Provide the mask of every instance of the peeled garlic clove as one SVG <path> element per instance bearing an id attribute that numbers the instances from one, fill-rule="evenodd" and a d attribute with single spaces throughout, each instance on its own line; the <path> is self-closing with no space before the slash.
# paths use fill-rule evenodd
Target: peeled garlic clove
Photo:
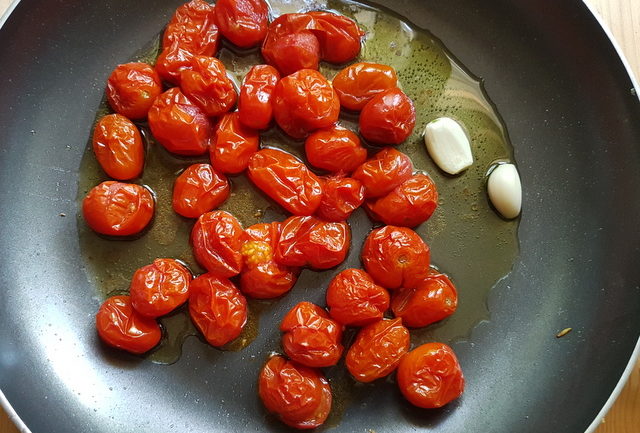
<path id="1" fill-rule="evenodd" d="M 500 164 L 490 173 L 487 185 L 489 197 L 493 205 L 503 217 L 510 219 L 515 218 L 520 214 L 522 198 L 522 189 L 519 174 L 514 164 Z"/>
<path id="2" fill-rule="evenodd" d="M 424 135 L 425 144 L 429 154 L 436 164 L 445 172 L 453 175 L 461 172 L 473 164 L 473 157 L 469 140 L 461 125 L 453 119 L 446 117 L 442 117 L 431 122 L 426 125 Z"/>

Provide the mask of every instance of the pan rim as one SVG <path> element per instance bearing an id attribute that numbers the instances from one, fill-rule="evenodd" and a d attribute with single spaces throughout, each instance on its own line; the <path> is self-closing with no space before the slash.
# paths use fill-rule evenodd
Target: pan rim
<path id="1" fill-rule="evenodd" d="M 640 336 L 639 334 L 636 344 L 627 364 L 621 375 L 619 380 L 601 409 L 587 428 L 584 433 L 594 433 L 599 426 L 606 415 L 613 406 L 627 383 L 635 366 L 640 360 Z M 633 86 L 636 90 L 636 96 L 640 102 L 640 86 L 631 65 L 617 40 L 594 6 L 587 3 L 586 0 L 578 1 L 588 10 L 595 19 L 600 28 L 604 32 L 622 63 L 629 78 Z M 4 410 L 8 417 L 14 424 L 20 433 L 33 433 L 17 413 L 0 388 L 0 407 Z M 0 18 L 0 30 L 3 27 L 21 0 L 13 0 Z"/>

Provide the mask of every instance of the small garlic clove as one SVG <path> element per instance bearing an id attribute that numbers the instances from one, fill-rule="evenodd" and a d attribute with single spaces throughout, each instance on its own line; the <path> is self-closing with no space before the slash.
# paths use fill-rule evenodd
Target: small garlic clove
<path id="1" fill-rule="evenodd" d="M 488 194 L 492 204 L 502 216 L 508 219 L 516 218 L 520 214 L 522 199 L 522 189 L 519 174 L 514 164 L 500 164 L 490 173 L 487 184 Z"/>
<path id="2" fill-rule="evenodd" d="M 424 135 L 425 144 L 429 154 L 436 164 L 445 172 L 453 175 L 461 172 L 473 164 L 473 158 L 469 138 L 459 123 L 452 119 L 447 117 L 441 117 L 427 124 L 425 128 Z"/>

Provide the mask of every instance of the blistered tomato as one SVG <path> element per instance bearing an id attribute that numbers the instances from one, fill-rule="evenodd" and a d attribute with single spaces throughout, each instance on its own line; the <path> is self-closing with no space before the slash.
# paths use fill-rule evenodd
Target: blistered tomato
<path id="1" fill-rule="evenodd" d="M 222 277 L 230 277 L 239 274 L 242 268 L 242 257 L 241 252 L 243 229 L 237 219 L 229 213 L 224 211 L 214 211 L 203 214 L 199 217 L 191 232 L 191 239 L 194 255 L 199 264 L 215 275 Z"/>
<path id="2" fill-rule="evenodd" d="M 272 356 L 261 370 L 258 383 L 258 392 L 261 400 L 268 411 L 278 416 L 282 422 L 292 427 L 300 429 L 310 429 L 318 427 L 324 423 L 331 409 L 332 397 L 330 385 L 322 374 L 320 370 L 307 367 L 278 356 Z"/>
<path id="3" fill-rule="evenodd" d="M 407 228 L 391 226 L 385 226 L 371 232 L 366 239 L 361 252 L 361 258 L 365 269 L 374 279 L 377 283 L 388 289 L 396 289 L 402 287 L 415 287 L 430 273 L 430 249 L 417 233 Z"/>
<path id="4" fill-rule="evenodd" d="M 175 87 L 170 89 L 162 94 L 157 98 L 149 111 L 148 118 L 151 131 L 154 137 L 170 152 L 182 155 L 200 155 L 206 153 L 208 149 L 209 139 L 212 132 L 212 125 L 204 112 L 181 92 L 179 88 Z"/>
<path id="5" fill-rule="evenodd" d="M 359 111 L 376 95 L 390 89 L 397 87 L 397 76 L 395 70 L 390 66 L 374 63 L 360 62 L 351 65 L 341 70 L 334 78 L 332 83 L 340 100 L 341 106 L 348 110 Z"/>
<path id="6" fill-rule="evenodd" d="M 387 145 L 396 145 L 401 143 L 407 139 L 415 127 L 416 117 L 415 109 L 412 100 L 398 88 L 393 88 L 378 94 L 371 99 L 364 107 L 361 112 L 359 121 L 360 133 L 367 140 L 374 144 Z"/>
<path id="7" fill-rule="evenodd" d="M 410 347 L 410 337 L 408 329 L 402 325 L 402 320 L 397 318 L 389 320 L 385 319 L 373 323 L 361 329 L 352 345 L 347 352 L 345 364 L 351 375 L 358 381 L 367 383 L 386 376 L 395 370 L 402 358 L 408 351 Z"/>
<path id="8" fill-rule="evenodd" d="M 262 47 L 262 55 L 269 64 L 277 68 L 283 76 L 288 75 L 302 69 L 317 69 L 320 59 L 320 44 L 316 36 L 308 29 L 314 25 L 314 20 L 309 14 L 293 13 L 291 14 L 284 14 L 275 19 L 270 25 Z"/>
<path id="9" fill-rule="evenodd" d="M 370 198 L 386 195 L 412 176 L 413 166 L 411 159 L 405 154 L 387 146 L 379 152 L 374 157 L 360 166 L 353 172 L 352 177 L 360 181 L 363 185 L 365 189 L 365 197 Z"/>
<path id="10" fill-rule="evenodd" d="M 326 222 L 310 216 L 305 217 L 295 216 L 289 218 L 282 223 L 281 232 L 276 243 L 276 249 L 274 257 L 277 262 L 284 265 L 298 267 L 309 266 L 315 269 L 328 269 L 336 266 L 343 262 L 346 257 L 350 244 L 351 237 L 350 228 L 346 222 Z"/>
<path id="11" fill-rule="evenodd" d="M 214 168 L 224 173 L 235 174 L 240 173 L 246 169 L 249 163 L 251 156 L 258 151 L 260 139 L 258 133 L 253 130 L 246 127 L 239 121 L 239 112 L 235 112 L 225 114 L 217 125 L 215 134 L 210 147 L 210 156 L 211 162 Z"/>
<path id="12" fill-rule="evenodd" d="M 265 37 L 267 32 L 268 22 L 268 7 L 264 0 L 218 0 L 215 5 L 215 9 L 216 21 L 223 36 L 237 46 L 244 48 L 249 48 L 260 44 Z"/>
<path id="13" fill-rule="evenodd" d="M 124 180 L 135 178 L 141 174 L 144 163 L 144 148 L 141 136 L 136 126 L 124 116 L 119 114 L 113 114 L 102 117 L 95 126 L 92 141 L 92 147 L 97 160 L 107 175 L 115 179 Z"/>
<path id="14" fill-rule="evenodd" d="M 183 171 L 177 178 L 174 184 L 172 205 L 176 213 L 188 218 L 197 218 L 201 215 L 214 209 L 221 205 L 229 196 L 230 192 L 230 186 L 228 180 L 223 174 L 219 173 L 209 164 L 193 164 Z"/>
<path id="15" fill-rule="evenodd" d="M 335 125 L 328 128 L 319 130 L 311 134 L 305 141 L 305 151 L 307 159 L 312 166 L 334 173 L 343 173 L 348 174 L 352 172 L 367 160 L 367 150 L 361 145 L 360 140 L 356 134 L 340 126 Z"/>
<path id="16" fill-rule="evenodd" d="M 156 97 L 162 93 L 162 86 L 160 78 L 158 74 L 153 67 L 145 63 L 129 63 L 118 65 L 110 75 L 107 82 L 107 95 L 108 101 L 113 110 L 122 115 L 130 119 L 143 119 L 147 117 L 148 111 Z"/>
<path id="17" fill-rule="evenodd" d="M 223 63 L 219 60 L 213 57 L 201 56 L 194 56 L 192 60 L 191 68 L 182 71 L 180 77 L 180 86 L 185 95 L 194 103 L 200 107 L 207 116 L 214 117 L 219 116 L 231 110 L 235 105 L 237 99 L 237 95 L 232 81 L 227 75 L 226 69 Z"/>
<path id="18" fill-rule="evenodd" d="M 160 53 L 156 61 L 155 69 L 159 75 L 163 80 L 173 84 L 179 84 L 182 71 L 187 70 L 191 68 L 193 58 L 195 55 L 186 48 L 181 48 L 177 43 L 165 49 Z"/>
<path id="19" fill-rule="evenodd" d="M 192 278 L 191 274 L 187 268 L 177 261 L 172 259 L 155 259 L 153 263 L 137 269 L 132 278 L 130 286 L 131 303 L 137 312 L 148 317 L 158 317 L 167 314 L 187 301 L 189 294 L 189 285 Z"/>
<path id="20" fill-rule="evenodd" d="M 345 16 L 325 11 L 314 11 L 307 14 L 314 18 L 315 24 L 311 30 L 314 35 L 318 38 L 321 50 L 321 58 L 326 61 L 332 63 L 344 63 L 354 59 L 359 54 L 361 47 L 361 39 L 364 34 L 355 21 Z"/>
<path id="21" fill-rule="evenodd" d="M 127 236 L 139 233 L 146 227 L 153 217 L 155 205 L 153 197 L 149 190 L 139 185 L 110 181 L 106 181 L 93 188 L 83 200 L 83 216 L 90 228 L 101 234 L 115 236 Z"/>
<path id="22" fill-rule="evenodd" d="M 435 185 L 428 175 L 421 174 L 417 174 L 405 181 L 388 194 L 373 201 L 367 204 L 367 208 L 374 219 L 384 222 L 386 224 L 399 226 L 414 227 L 424 222 L 429 219 L 437 207 L 438 203 L 438 193 Z"/>
<path id="23" fill-rule="evenodd" d="M 346 269 L 335 276 L 328 286 L 326 297 L 327 304 L 331 317 L 339 323 L 348 326 L 363 326 L 381 319 L 389 306 L 390 298 L 388 292 L 382 287 L 374 283 L 373 279 L 364 271 L 359 269 Z"/>
<path id="24" fill-rule="evenodd" d="M 214 6 L 202 0 L 193 0 L 177 8 L 166 28 L 163 37 L 163 50 L 177 45 L 194 55 L 213 56 L 217 50 L 219 39 L 219 32 L 216 22 Z"/>
<path id="25" fill-rule="evenodd" d="M 247 321 L 247 303 L 245 298 L 235 286 L 227 279 L 208 272 L 191 281 L 189 300 L 189 312 L 192 320 L 209 344 L 217 347 L 225 345 L 239 336 Z"/>
<path id="26" fill-rule="evenodd" d="M 464 389 L 464 378 L 461 368 L 453 350 L 448 346 L 442 343 L 429 343 L 418 347 L 404 356 L 399 364 L 397 374 L 397 380 L 400 391 L 409 402 L 416 406 L 423 408 L 439 408 L 460 397 Z"/>
<path id="27" fill-rule="evenodd" d="M 141 354 L 147 352 L 158 344 L 161 338 L 161 329 L 154 319 L 142 316 L 133 309 L 129 296 L 113 296 L 103 303 L 96 315 L 96 328 L 101 339 L 108 345 L 136 354 Z"/>
<path id="28" fill-rule="evenodd" d="M 342 326 L 331 319 L 325 310 L 309 302 L 301 302 L 292 308 L 285 316 L 280 326 L 280 330 L 284 333 L 282 337 L 282 347 L 289 358 L 308 367 L 328 367 L 336 364 L 340 358 L 344 349 L 341 343 L 342 333 Z"/>
<path id="29" fill-rule="evenodd" d="M 320 72 L 309 69 L 303 69 L 283 78 L 277 83 L 274 93 L 273 101 L 274 116 L 278 125 L 291 137 L 299 139 L 304 137 L 315 130 L 328 127 L 334 124 L 338 119 L 340 108 L 339 100 L 331 85 Z"/>
<path id="30" fill-rule="evenodd" d="M 280 296 L 289 291 L 295 283 L 300 269 L 278 264 L 273 258 L 274 245 L 280 231 L 280 223 L 275 222 L 270 224 L 264 223 L 256 224 L 246 229 L 243 238 L 243 244 L 240 251 L 243 258 L 243 267 L 240 277 L 240 288 L 243 293 L 251 297 L 259 299 L 266 299 Z"/>
<path id="31" fill-rule="evenodd" d="M 299 160 L 290 154 L 280 150 L 266 148 L 255 153 L 250 159 L 248 167 L 248 177 L 257 187 L 288 211 L 296 215 L 310 215 L 314 213 L 320 204 L 323 192 L 321 180 Z"/>
<path id="32" fill-rule="evenodd" d="M 316 212 L 316 216 L 327 221 L 344 221 L 348 219 L 352 212 L 362 205 L 364 201 L 364 188 L 360 182 L 352 178 L 340 177 L 334 177 L 324 180 L 323 187 L 324 193 L 319 207 Z"/>
<path id="33" fill-rule="evenodd" d="M 274 67 L 267 65 L 254 65 L 244 78 L 241 88 L 238 104 L 239 120 L 246 127 L 258 130 L 265 129 L 270 125 L 273 118 L 273 114 L 272 99 L 275 87 L 281 76 Z"/>
<path id="34" fill-rule="evenodd" d="M 454 313 L 457 307 L 457 291 L 455 287 L 448 277 L 442 274 L 431 274 L 414 287 L 401 288 L 394 291 L 391 304 L 394 315 L 402 318 L 405 325 L 409 327 L 423 327 L 436 322 L 440 321 Z"/>

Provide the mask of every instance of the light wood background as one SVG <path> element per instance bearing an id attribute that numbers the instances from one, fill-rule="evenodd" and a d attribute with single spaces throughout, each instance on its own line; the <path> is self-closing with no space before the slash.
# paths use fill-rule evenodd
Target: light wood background
<path id="1" fill-rule="evenodd" d="M 626 55 L 636 75 L 640 80 L 640 0 L 584 0 L 594 6 L 609 26 Z M 635 367 L 630 379 L 624 390 L 611 410 L 606 416 L 597 433 L 640 433 L 640 361 Z M 0 408 L 0 433 L 18 433 L 17 428 L 13 425 L 4 412 Z M 10 4 L 10 0 L 0 0 L 0 16 Z"/>

